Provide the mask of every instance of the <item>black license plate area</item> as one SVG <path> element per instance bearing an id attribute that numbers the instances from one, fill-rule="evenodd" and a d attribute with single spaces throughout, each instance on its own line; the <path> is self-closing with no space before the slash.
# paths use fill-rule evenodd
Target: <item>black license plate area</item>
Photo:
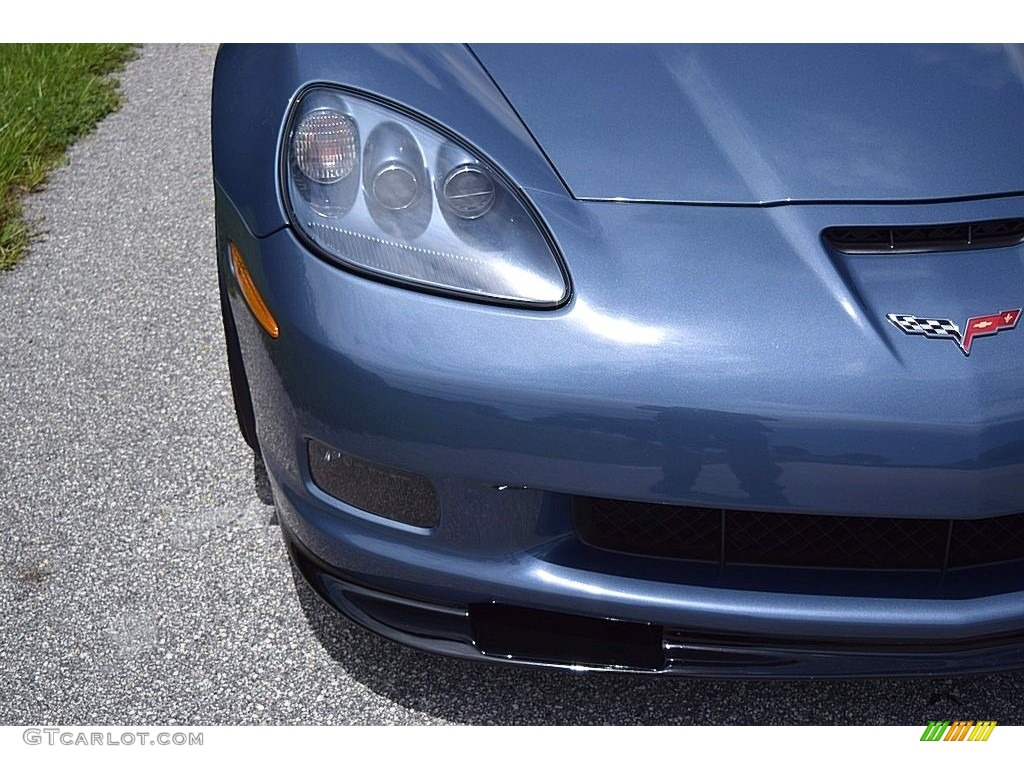
<path id="1" fill-rule="evenodd" d="M 496 603 L 477 603 L 468 608 L 475 646 L 486 655 L 520 660 L 577 666 L 623 668 L 650 671 L 664 669 L 663 627 L 651 624 L 587 617 Z"/>

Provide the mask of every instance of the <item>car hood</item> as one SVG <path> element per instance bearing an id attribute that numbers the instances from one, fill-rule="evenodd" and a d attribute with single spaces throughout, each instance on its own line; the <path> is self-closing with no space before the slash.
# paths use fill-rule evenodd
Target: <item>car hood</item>
<path id="1" fill-rule="evenodd" d="M 528 127 L 574 196 L 581 199 L 750 204 L 783 201 L 878 201 L 943 199 L 1024 192 L 1024 50 L 1016 46 L 766 46 L 482 45 L 471 48 Z"/>

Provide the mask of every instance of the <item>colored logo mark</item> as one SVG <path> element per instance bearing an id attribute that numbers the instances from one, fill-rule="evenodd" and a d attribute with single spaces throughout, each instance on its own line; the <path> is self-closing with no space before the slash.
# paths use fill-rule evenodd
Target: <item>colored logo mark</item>
<path id="1" fill-rule="evenodd" d="M 920 739 L 922 741 L 987 741 L 998 721 L 930 721 Z"/>
<path id="2" fill-rule="evenodd" d="M 948 318 L 921 318 L 910 315 L 890 313 L 886 316 L 889 321 L 905 333 L 911 335 L 922 335 L 928 338 L 954 340 L 965 356 L 969 356 L 973 340 L 978 337 L 994 335 L 1000 331 L 1014 329 L 1022 312 L 1021 307 L 991 315 L 970 317 L 962 334 L 958 325 Z"/>

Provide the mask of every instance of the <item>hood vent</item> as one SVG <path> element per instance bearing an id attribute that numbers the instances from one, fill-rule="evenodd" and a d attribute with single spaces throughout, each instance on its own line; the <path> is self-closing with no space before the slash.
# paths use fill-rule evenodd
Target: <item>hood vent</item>
<path id="1" fill-rule="evenodd" d="M 829 227 L 822 232 L 825 240 L 834 250 L 849 254 L 887 254 L 939 252 L 1013 246 L 1024 242 L 1024 217 L 986 221 L 933 225 L 923 225 L 892 227 Z"/>

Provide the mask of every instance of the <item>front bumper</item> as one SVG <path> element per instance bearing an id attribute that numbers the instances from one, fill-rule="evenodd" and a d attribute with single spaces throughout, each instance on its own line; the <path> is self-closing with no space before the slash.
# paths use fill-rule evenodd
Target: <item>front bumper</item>
<path id="1" fill-rule="evenodd" d="M 789 637 L 776 634 L 717 634 L 658 624 L 593 618 L 560 611 L 530 609 L 491 601 L 462 605 L 433 602 L 374 589 L 318 558 L 286 530 L 285 537 L 291 558 L 309 585 L 331 606 L 373 632 L 413 648 L 462 659 L 564 669 L 724 678 L 763 678 L 913 676 L 944 676 L 1024 668 L 1024 633 L 1006 633 L 963 640 L 893 641 L 863 639 Z"/>
<path id="2" fill-rule="evenodd" d="M 254 239 L 219 189 L 218 222 L 222 270 L 226 240 L 238 243 L 282 330 L 273 342 L 262 333 L 236 294 L 231 301 L 254 405 L 259 439 L 292 555 L 311 584 L 339 610 L 385 636 L 419 648 L 457 656 L 535 664 L 722 676 L 944 675 L 1024 666 L 1024 580 L 1016 564 L 955 579 L 939 574 L 709 568 L 598 550 L 579 541 L 570 511 L 576 495 L 769 511 L 968 519 L 1020 511 L 1024 433 L 1016 370 L 997 361 L 966 367 L 941 344 L 920 344 L 897 356 L 856 313 L 814 295 L 801 300 L 821 308 L 823 334 L 778 324 L 774 341 L 791 351 L 781 358 L 769 346 L 751 347 L 743 327 L 723 328 L 695 350 L 694 317 L 658 295 L 659 318 L 616 310 L 615 301 L 646 302 L 611 290 L 584 266 L 574 272 L 578 295 L 568 307 L 554 312 L 528 312 L 463 303 L 386 286 L 347 273 L 307 253 L 288 230 Z M 307 456 L 310 438 L 380 464 L 429 478 L 437 492 L 441 520 L 433 529 L 402 525 L 331 498 L 312 482 Z M 793 242 L 791 223 L 773 221 L 771 211 L 711 212 L 706 217 L 741 216 L 766 254 L 820 249 L 820 242 Z M 583 648 L 613 623 L 605 654 L 565 655 L 565 642 Z M 536 627 L 538 631 L 504 647 L 495 639 L 509 623 Z M 940 404 L 901 393 L 942 385 Z M 624 284 L 654 285 L 646 271 L 631 267 Z M 1024 353 L 1021 335 L 1007 337 L 1008 355 Z M 598 254 L 619 252 L 623 244 L 593 244 Z M 822 368 L 841 338 L 843 347 L 833 367 Z M 642 207 L 625 206 L 615 215 L 644 215 Z M 842 288 L 823 280 L 818 292 L 834 294 Z M 733 282 L 752 281 L 723 263 Z M 973 211 L 957 209 L 950 216 L 983 219 Z M 990 386 L 977 391 L 974 377 L 985 377 Z M 643 644 L 637 657 L 622 648 Z M 738 325 L 755 321 L 736 313 Z"/>

